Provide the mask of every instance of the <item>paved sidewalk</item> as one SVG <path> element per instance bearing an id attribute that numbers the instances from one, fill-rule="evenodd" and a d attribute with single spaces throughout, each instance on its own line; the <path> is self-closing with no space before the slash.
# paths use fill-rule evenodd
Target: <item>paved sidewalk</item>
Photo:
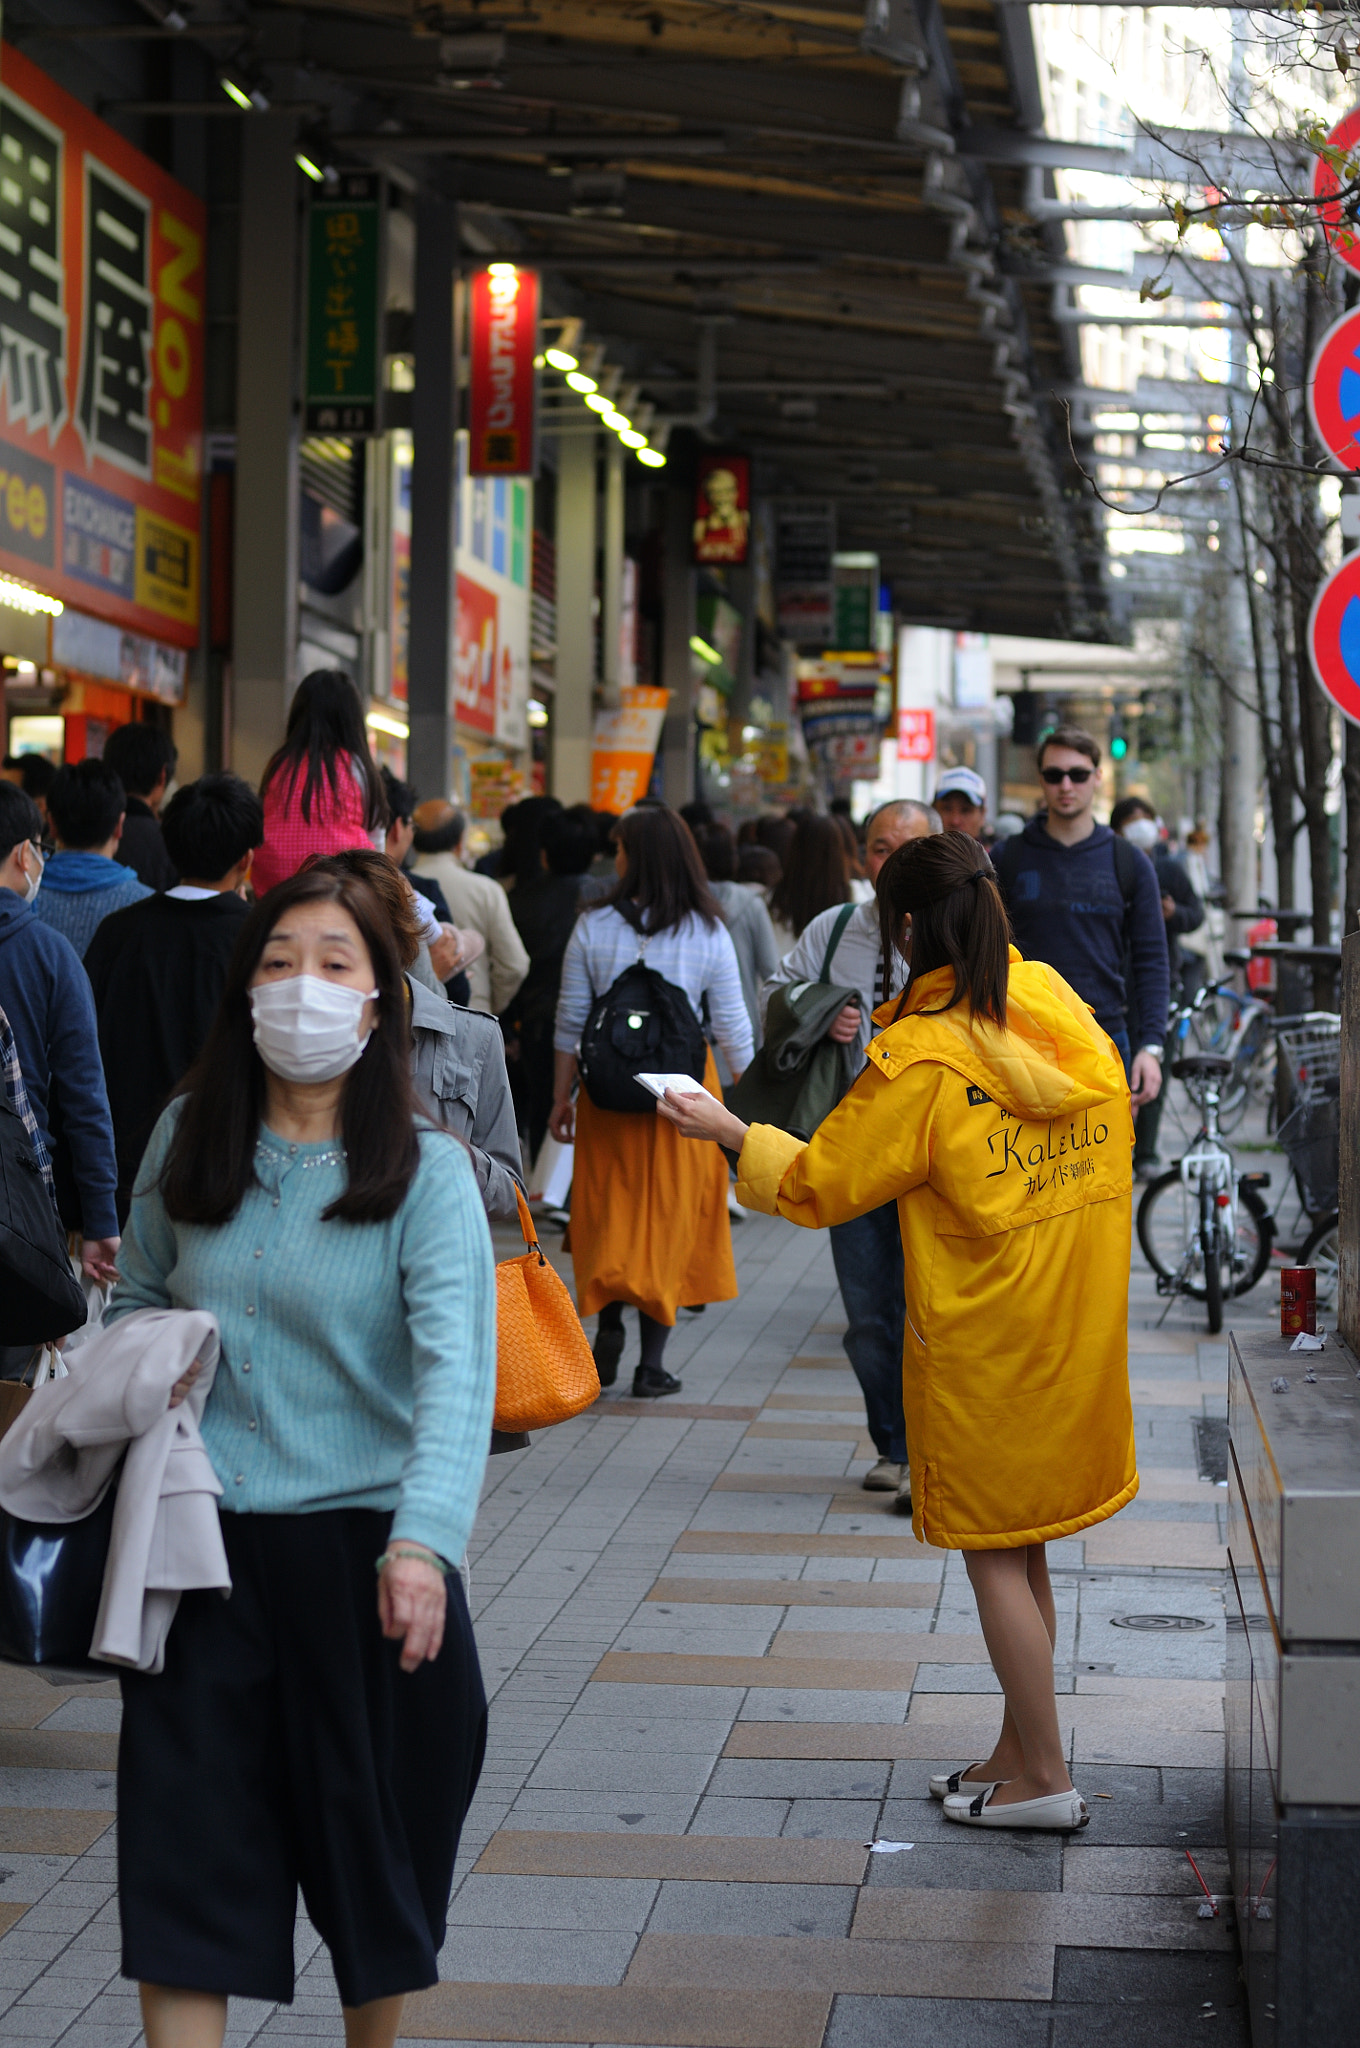
<path id="1" fill-rule="evenodd" d="M 1231 1925 L 1197 1918 L 1190 1849 L 1214 1892 L 1228 1889 L 1221 1842 L 1224 1490 L 1198 1468 L 1221 1451 L 1225 1397 L 1224 1347 L 1179 1303 L 1166 1320 L 1136 1251 L 1130 1340 L 1143 1490 L 1117 1520 L 1053 1548 L 1062 1726 L 1093 1821 L 1076 1839 L 977 1834 L 947 1825 L 924 1791 L 931 1766 L 964 1764 L 989 1749 L 1000 1712 L 961 1558 L 916 1545 L 908 1525 L 857 1484 L 871 1456 L 856 1386 L 840 1348 L 841 1313 L 826 1239 L 762 1218 L 735 1230 L 742 1299 L 681 1322 L 668 1358 L 686 1381 L 678 1400 L 642 1405 L 626 1398 L 637 1341 L 632 1315 L 620 1389 L 583 1417 L 492 1463 L 473 1548 L 473 1609 L 492 1709 L 488 1762 L 465 1834 L 439 1986 L 408 2004 L 407 2039 L 675 2048 L 1166 2048 L 1193 2040 L 1246 2048 Z M 57 1689 L 0 1666 L 0 2039 L 39 2048 L 123 2048 L 138 2037 L 135 1992 L 119 1976 L 113 1833 L 117 1686 Z M 292 2008 L 234 2005 L 232 2042 L 342 2037 L 326 1956 L 300 1921 L 298 1996 Z M 1236 1322 L 1264 1322 L 1276 1291 L 1267 1278 Z M 1204 1627 L 1121 1628 L 1128 1616 L 1178 1616 Z M 876 1838 L 911 1844 L 894 1855 L 867 1853 Z"/>

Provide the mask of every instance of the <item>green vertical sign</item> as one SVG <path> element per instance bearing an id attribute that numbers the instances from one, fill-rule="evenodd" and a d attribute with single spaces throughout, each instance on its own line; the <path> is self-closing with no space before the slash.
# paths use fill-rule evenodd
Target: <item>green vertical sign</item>
<path id="1" fill-rule="evenodd" d="M 309 212 L 306 353 L 305 426 L 306 432 L 363 435 L 378 433 L 382 371 L 382 180 L 376 173 L 343 173 L 337 194 L 314 199 Z"/>

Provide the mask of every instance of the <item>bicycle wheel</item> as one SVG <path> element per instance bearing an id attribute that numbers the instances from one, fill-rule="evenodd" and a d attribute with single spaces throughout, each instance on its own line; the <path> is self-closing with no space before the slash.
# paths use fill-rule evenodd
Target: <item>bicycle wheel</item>
<path id="1" fill-rule="evenodd" d="M 1335 1309 L 1339 1276 L 1339 1217 L 1333 1213 L 1321 1221 L 1307 1238 L 1298 1257 L 1299 1266 L 1313 1266 L 1316 1271 L 1316 1293 L 1318 1306 Z"/>
<path id="2" fill-rule="evenodd" d="M 1137 1210 L 1137 1233 L 1141 1249 L 1154 1272 L 1197 1300 L 1206 1300 L 1205 1258 L 1200 1236 L 1199 1198 L 1174 1168 L 1148 1184 Z M 1243 1186 L 1237 1193 L 1237 1223 L 1235 1240 L 1222 1262 L 1225 1281 L 1230 1267 L 1232 1280 L 1222 1288 L 1225 1295 L 1241 1296 L 1255 1286 L 1268 1266 L 1273 1239 L 1272 1221 L 1255 1190 Z"/>
<path id="3" fill-rule="evenodd" d="M 1226 1247 L 1211 1197 L 1202 1193 L 1200 1205 L 1200 1237 L 1205 1285 L 1204 1291 L 1209 1333 L 1217 1335 L 1222 1331 L 1224 1292 L 1224 1271 Z M 1231 1262 L 1229 1266 L 1229 1282 L 1231 1286 Z"/>

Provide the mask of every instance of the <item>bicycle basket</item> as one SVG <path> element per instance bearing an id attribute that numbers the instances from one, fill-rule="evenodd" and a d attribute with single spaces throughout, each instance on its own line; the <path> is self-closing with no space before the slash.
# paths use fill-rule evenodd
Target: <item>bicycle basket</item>
<path id="1" fill-rule="evenodd" d="M 1329 1013 L 1315 1011 L 1295 1021 L 1283 1021 L 1277 1026 L 1276 1035 L 1290 1084 L 1290 1101 L 1298 1106 L 1337 1094 L 1339 1085 L 1340 1047 L 1340 1018 Z"/>
<path id="2" fill-rule="evenodd" d="M 1300 1103 L 1279 1126 L 1278 1139 L 1297 1177 L 1306 1209 L 1314 1216 L 1336 1210 L 1338 1202 L 1340 1107 L 1336 1095 Z"/>

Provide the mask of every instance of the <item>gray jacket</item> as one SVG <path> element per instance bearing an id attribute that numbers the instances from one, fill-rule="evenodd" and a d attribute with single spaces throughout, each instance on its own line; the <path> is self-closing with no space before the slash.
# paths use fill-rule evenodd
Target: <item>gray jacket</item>
<path id="1" fill-rule="evenodd" d="M 832 961 L 831 977 L 836 983 L 856 989 L 860 1003 L 860 1031 L 852 1049 L 856 1070 L 872 1033 L 871 1012 L 882 1000 L 882 961 L 877 900 L 857 905 L 845 929 Z M 761 994 L 762 1019 L 774 987 L 818 979 L 839 908 L 833 907 L 814 918 L 765 984 Z M 906 980 L 906 967 L 900 956 L 894 955 L 890 994 L 898 995 Z"/>
<path id="2" fill-rule="evenodd" d="M 494 1222 L 517 1218 L 516 1184 L 524 1185 L 517 1123 L 511 1096 L 500 1029 L 494 1018 L 454 1006 L 442 995 L 433 995 L 408 973 L 414 1043 L 413 1078 L 422 1109 L 435 1121 L 467 1141 L 486 1212 Z"/>
<path id="3" fill-rule="evenodd" d="M 743 995 L 751 1021 L 755 1050 L 761 1045 L 763 1016 L 760 998 L 761 985 L 777 970 L 779 956 L 773 928 L 764 901 L 736 881 L 710 881 L 709 886 L 720 906 L 734 946 Z"/>

